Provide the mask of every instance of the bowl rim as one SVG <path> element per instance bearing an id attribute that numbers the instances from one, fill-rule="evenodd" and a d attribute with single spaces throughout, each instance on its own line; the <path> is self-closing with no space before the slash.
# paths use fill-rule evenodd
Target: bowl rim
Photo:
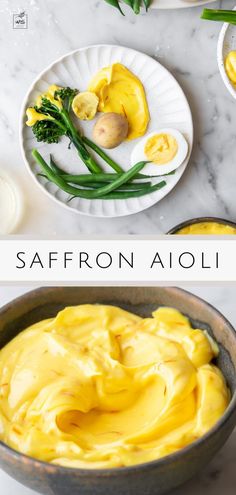
<path id="1" fill-rule="evenodd" d="M 73 473 L 82 478 L 90 476 L 97 478 L 115 478 L 120 475 L 125 476 L 131 475 L 141 471 L 148 471 L 154 467 L 167 467 L 176 461 L 178 462 L 184 455 L 188 455 L 197 447 L 205 443 L 231 419 L 236 413 L 236 389 L 231 398 L 231 400 L 225 412 L 215 425 L 204 435 L 184 448 L 171 454 L 156 460 L 124 467 L 100 469 L 67 467 L 42 461 L 17 451 L 0 440 L 0 462 L 2 452 L 24 464 L 31 464 L 36 469 L 46 469 L 48 474 L 66 474 L 68 475 Z M 209 312 L 216 316 L 227 326 L 228 330 L 235 340 L 236 345 L 236 331 L 233 326 L 223 314 L 210 303 L 186 290 L 178 287 L 171 287 L 165 286 L 160 288 L 169 290 L 174 295 L 183 295 L 183 297 L 190 297 L 198 303 L 202 303 L 208 307 Z M 0 317 L 2 312 L 6 312 L 11 309 L 13 304 L 24 302 L 30 297 L 34 297 L 48 291 L 60 289 L 60 287 L 40 287 L 36 289 L 28 291 L 0 308 Z"/>
<path id="2" fill-rule="evenodd" d="M 180 230 L 185 227 L 196 224 L 201 223 L 218 223 L 224 225 L 232 226 L 232 227 L 236 228 L 236 222 L 219 217 L 207 216 L 205 217 L 198 217 L 189 219 L 182 222 L 171 228 L 167 233 L 167 235 L 171 235 L 175 234 Z"/>
<path id="3" fill-rule="evenodd" d="M 226 72 L 225 68 L 225 64 L 223 54 L 223 49 L 225 37 L 226 37 L 226 33 L 230 25 L 229 23 L 225 22 L 222 27 L 220 31 L 220 32 L 217 45 L 217 58 L 218 66 L 221 76 L 222 79 L 228 91 L 235 100 L 236 98 L 236 87 L 234 87 L 229 78 Z M 233 9 L 231 10 L 236 10 L 236 5 Z"/>

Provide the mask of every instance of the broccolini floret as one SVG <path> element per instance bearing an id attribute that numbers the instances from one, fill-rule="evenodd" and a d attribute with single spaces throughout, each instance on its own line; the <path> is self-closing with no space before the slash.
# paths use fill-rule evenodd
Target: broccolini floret
<path id="1" fill-rule="evenodd" d="M 26 112 L 28 119 L 26 123 L 32 130 L 38 142 L 54 143 L 58 143 L 61 137 L 65 135 L 76 148 L 80 157 L 87 167 L 92 173 L 97 173 L 101 172 L 101 168 L 89 153 L 83 141 L 82 137 L 74 125 L 70 115 L 71 106 L 74 98 L 78 92 L 78 90 L 67 87 L 59 87 L 54 85 L 49 87 L 47 93 L 40 95 L 34 107 L 28 108 Z"/>

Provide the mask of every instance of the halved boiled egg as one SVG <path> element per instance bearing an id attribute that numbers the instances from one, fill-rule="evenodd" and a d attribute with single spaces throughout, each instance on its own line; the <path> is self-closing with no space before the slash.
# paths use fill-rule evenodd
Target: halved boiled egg
<path id="1" fill-rule="evenodd" d="M 140 140 L 138 144 L 135 146 L 131 155 L 131 166 L 141 161 L 149 161 L 146 166 L 143 172 L 152 174 L 153 175 L 162 175 L 167 174 L 175 170 L 183 163 L 187 156 L 188 152 L 188 143 L 182 134 L 177 130 L 169 128 L 164 128 L 151 133 Z"/>

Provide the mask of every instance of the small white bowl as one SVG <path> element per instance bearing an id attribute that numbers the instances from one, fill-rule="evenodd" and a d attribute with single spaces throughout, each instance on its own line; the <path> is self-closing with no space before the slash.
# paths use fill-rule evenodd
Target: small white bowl
<path id="1" fill-rule="evenodd" d="M 0 235 L 5 235 L 13 233 L 16 229 L 20 222 L 23 214 L 23 201 L 22 194 L 18 186 L 11 176 L 6 173 L 4 169 L 0 168 L 0 209 L 1 213 L 0 218 Z"/>
<path id="2" fill-rule="evenodd" d="M 236 50 L 236 25 L 232 25 L 227 23 L 224 23 L 219 36 L 217 50 L 217 59 L 220 72 L 225 85 L 232 96 L 236 99 L 236 86 L 230 80 L 226 72 L 225 67 L 225 60 L 228 53 L 233 50 Z M 236 10 L 235 6 L 233 10 Z"/>

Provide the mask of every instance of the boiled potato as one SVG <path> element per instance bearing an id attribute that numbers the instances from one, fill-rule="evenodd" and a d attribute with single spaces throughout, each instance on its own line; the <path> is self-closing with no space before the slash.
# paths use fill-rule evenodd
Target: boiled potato
<path id="1" fill-rule="evenodd" d="M 126 118 L 122 115 L 115 113 L 105 113 L 98 119 L 94 127 L 93 132 L 93 138 L 96 143 L 103 148 L 110 149 L 114 148 L 120 145 L 126 138 L 128 134 L 128 122 Z"/>

